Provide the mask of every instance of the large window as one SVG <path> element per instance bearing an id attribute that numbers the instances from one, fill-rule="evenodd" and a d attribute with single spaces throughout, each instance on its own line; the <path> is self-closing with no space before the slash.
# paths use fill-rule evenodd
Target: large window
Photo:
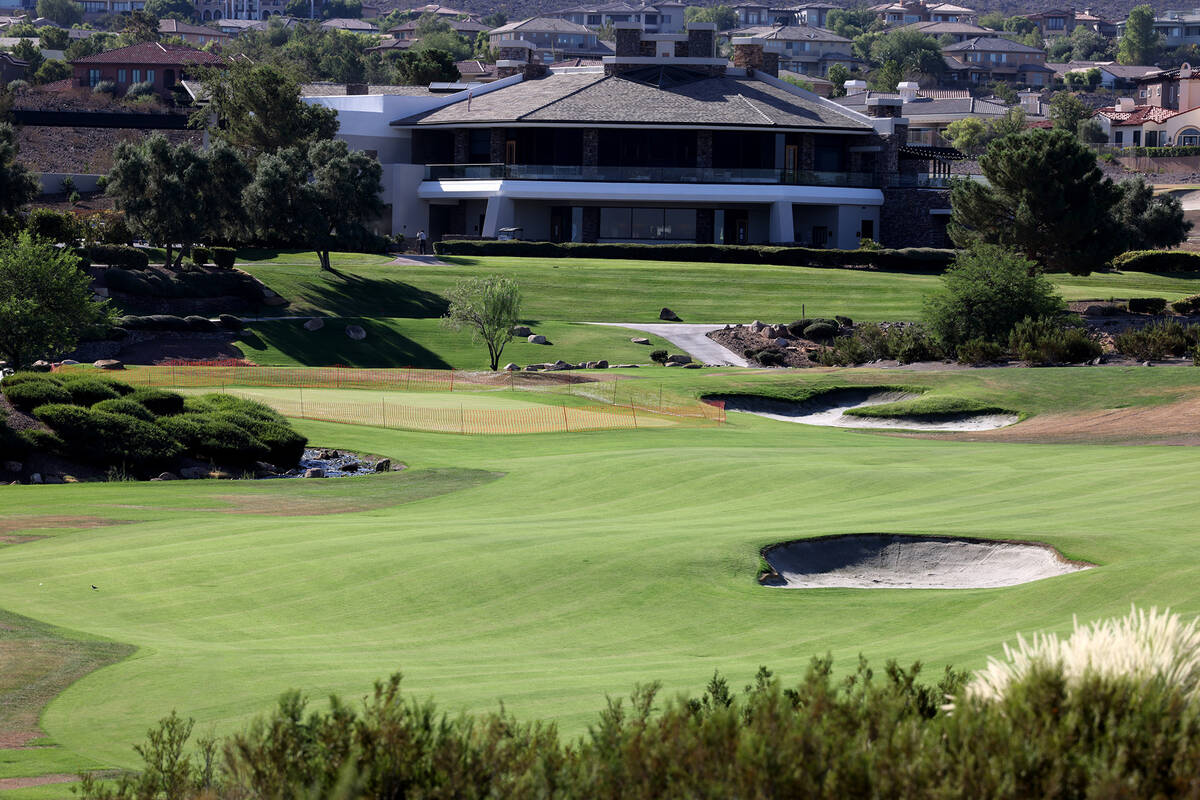
<path id="1" fill-rule="evenodd" d="M 633 240 L 696 241 L 696 209 L 630 208 L 601 208 L 599 238 L 603 240 Z"/>
<path id="2" fill-rule="evenodd" d="M 1178 133 L 1177 138 L 1177 144 L 1180 146 L 1200 146 L 1200 131 L 1195 128 L 1185 128 Z"/>

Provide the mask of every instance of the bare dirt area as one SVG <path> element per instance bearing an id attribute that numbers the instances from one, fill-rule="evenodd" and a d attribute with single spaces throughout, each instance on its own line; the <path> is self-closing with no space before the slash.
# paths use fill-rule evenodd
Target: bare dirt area
<path id="1" fill-rule="evenodd" d="M 80 781 L 79 775 L 65 774 L 51 774 L 34 777 L 10 778 L 0 779 L 0 791 L 30 788 L 39 786 L 70 783 Z M 4 749 L 1 742 L 0 749 Z"/>
<path id="2" fill-rule="evenodd" d="M 117 144 L 124 141 L 138 143 L 156 132 L 165 135 L 172 144 L 189 143 L 199 148 L 202 138 L 200 131 L 154 131 L 135 129 L 32 126 L 28 125 L 18 128 L 17 144 L 19 149 L 17 160 L 30 169 L 39 172 L 85 174 L 106 174 L 111 170 L 113 151 Z"/>
<path id="3" fill-rule="evenodd" d="M 203 335 L 191 336 L 176 333 L 168 335 L 162 335 L 154 340 L 123 346 L 116 356 L 127 364 L 142 365 L 151 365 L 178 359 L 207 361 L 212 360 L 243 359 L 245 354 L 232 341 L 232 335 L 227 338 L 219 338 L 212 335 Z"/>
<path id="4" fill-rule="evenodd" d="M 1077 412 L 1040 414 L 1010 428 L 955 436 L 955 440 L 1002 441 L 1032 443 L 1076 443 L 1141 445 L 1150 444 L 1173 445 L 1200 445 L 1200 397 L 1163 405 Z"/>

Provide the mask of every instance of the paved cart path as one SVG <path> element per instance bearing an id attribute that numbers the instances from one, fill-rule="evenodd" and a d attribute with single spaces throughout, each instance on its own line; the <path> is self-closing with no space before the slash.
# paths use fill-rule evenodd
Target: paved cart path
<path id="1" fill-rule="evenodd" d="M 709 332 L 722 329 L 725 325 L 670 323 L 645 324 L 641 323 L 593 323 L 588 324 L 632 329 L 658 336 L 682 349 L 694 359 L 707 365 L 748 367 L 752 366 L 746 359 L 722 346 L 705 335 Z"/>

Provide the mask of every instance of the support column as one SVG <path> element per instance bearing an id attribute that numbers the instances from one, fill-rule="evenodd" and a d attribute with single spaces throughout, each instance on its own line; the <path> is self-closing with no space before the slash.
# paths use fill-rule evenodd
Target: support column
<path id="1" fill-rule="evenodd" d="M 699 244 L 711 244 L 715 242 L 715 213 L 714 209 L 708 208 L 702 208 L 696 210 L 696 242 Z"/>
<path id="2" fill-rule="evenodd" d="M 582 171 L 584 175 L 596 175 L 598 166 L 599 132 L 597 128 L 587 128 L 582 131 Z"/>
<path id="3" fill-rule="evenodd" d="M 584 206 L 582 209 L 582 242 L 597 242 L 599 237 L 600 221 L 600 208 L 595 206 Z"/>
<path id="4" fill-rule="evenodd" d="M 789 243 L 795 241 L 792 207 L 790 202 L 779 201 L 771 204 L 770 213 L 769 240 L 772 244 L 779 243 Z"/>
<path id="5" fill-rule="evenodd" d="M 464 129 L 456 129 L 454 132 L 454 164 L 467 164 L 469 156 L 469 132 Z"/>
<path id="6" fill-rule="evenodd" d="M 505 159 L 506 139 L 506 131 L 502 128 L 492 128 L 490 131 L 490 154 L 489 159 L 491 164 L 503 164 Z"/>
<path id="7" fill-rule="evenodd" d="M 515 208 L 514 201 L 510 198 L 497 195 L 489 198 L 488 197 L 484 221 L 484 225 L 481 235 L 486 238 L 495 238 L 501 228 L 514 227 L 515 217 Z"/>
<path id="8" fill-rule="evenodd" d="M 702 130 L 697 132 L 697 162 L 696 166 L 701 169 L 710 169 L 713 165 L 713 134 L 711 130 Z"/>

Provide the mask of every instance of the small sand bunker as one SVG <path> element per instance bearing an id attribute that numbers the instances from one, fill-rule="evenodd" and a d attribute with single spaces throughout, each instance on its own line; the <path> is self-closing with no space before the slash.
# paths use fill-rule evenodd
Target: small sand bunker
<path id="1" fill-rule="evenodd" d="M 851 534 L 799 540 L 769 547 L 762 554 L 773 571 L 760 578 L 762 585 L 789 588 L 824 588 L 828 587 L 946 589 L 993 588 L 1017 585 L 1086 569 L 1094 565 L 1065 560 L 1053 547 L 1036 543 L 896 534 Z"/>
<path id="2" fill-rule="evenodd" d="M 978 431 L 998 429 L 1016 423 L 1019 418 L 1014 414 L 985 414 L 959 413 L 912 417 L 896 417 L 890 418 L 862 417 L 844 414 L 847 410 L 906 401 L 920 396 L 915 393 L 866 389 L 849 389 L 828 392 L 805 402 L 793 402 L 764 397 L 744 396 L 724 396 L 726 411 L 739 411 L 774 419 L 812 425 L 854 428 L 895 429 L 929 431 Z"/>

